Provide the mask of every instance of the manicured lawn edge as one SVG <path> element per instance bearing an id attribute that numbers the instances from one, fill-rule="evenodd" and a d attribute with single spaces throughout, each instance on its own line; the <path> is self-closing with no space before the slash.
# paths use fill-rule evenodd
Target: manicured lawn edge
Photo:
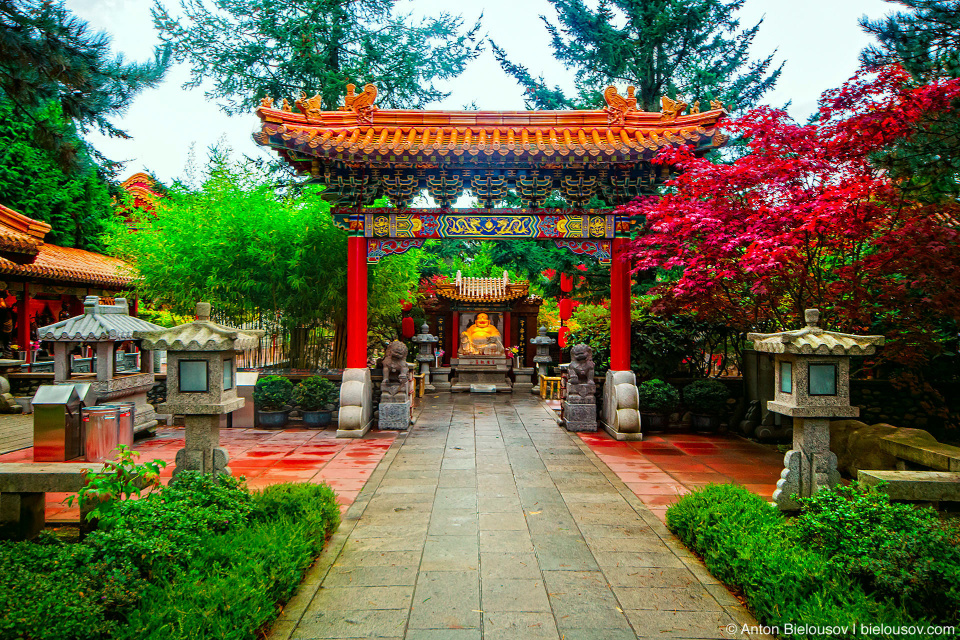
<path id="1" fill-rule="evenodd" d="M 251 639 L 260 638 L 295 591 L 340 519 L 334 493 L 328 486 L 302 483 L 275 485 L 252 495 L 237 480 L 193 477 L 173 489 L 166 488 L 143 499 L 124 503 L 120 513 L 81 543 L 62 543 L 47 535 L 35 542 L 0 542 L 0 638 L 102 638 L 168 640 L 186 638 Z"/>
<path id="2" fill-rule="evenodd" d="M 740 591 L 760 624 L 780 627 L 782 638 L 902 638 L 911 636 L 861 633 L 863 624 L 916 625 L 921 621 L 907 619 L 901 610 L 889 602 L 874 600 L 854 581 L 814 549 L 798 545 L 791 534 L 786 518 L 762 498 L 737 485 L 710 485 L 683 497 L 666 511 L 666 525 L 690 550 L 699 555 L 713 576 Z M 810 627 L 846 627 L 851 631 L 831 634 L 783 633 L 790 625 L 806 625 Z"/>

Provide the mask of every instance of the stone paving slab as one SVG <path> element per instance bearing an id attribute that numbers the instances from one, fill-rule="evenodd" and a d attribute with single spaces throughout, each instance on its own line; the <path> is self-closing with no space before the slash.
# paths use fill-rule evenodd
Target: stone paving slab
<path id="1" fill-rule="evenodd" d="M 566 433 L 538 400 L 522 396 L 429 396 L 417 422 L 408 433 L 400 433 L 300 589 L 271 631 L 270 640 L 393 638 L 408 640 L 632 640 L 642 638 L 715 638 L 742 637 L 726 629 L 753 620 L 737 601 L 665 527 L 633 491 L 579 437 Z"/>

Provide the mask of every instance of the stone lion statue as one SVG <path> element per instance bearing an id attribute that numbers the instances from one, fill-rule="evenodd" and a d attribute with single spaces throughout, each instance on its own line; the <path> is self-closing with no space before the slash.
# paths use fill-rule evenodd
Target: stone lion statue
<path id="1" fill-rule="evenodd" d="M 382 378 L 381 387 L 382 401 L 405 401 L 407 394 L 407 384 L 409 377 L 409 369 L 406 359 L 408 352 L 406 345 L 399 341 L 393 341 L 387 346 L 383 359 Z"/>
<path id="2" fill-rule="evenodd" d="M 596 384 L 594 380 L 594 371 L 595 367 L 592 355 L 592 348 L 582 343 L 572 347 L 570 351 L 571 361 L 567 369 L 568 376 L 567 385 L 567 401 L 576 404 L 595 404 Z"/>

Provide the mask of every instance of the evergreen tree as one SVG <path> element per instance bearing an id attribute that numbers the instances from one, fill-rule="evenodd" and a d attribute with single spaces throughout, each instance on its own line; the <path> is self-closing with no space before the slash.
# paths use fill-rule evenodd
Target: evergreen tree
<path id="1" fill-rule="evenodd" d="M 866 66 L 875 68 L 886 64 L 901 64 L 918 83 L 929 83 L 960 77 L 960 0 L 897 0 L 896 4 L 907 9 L 889 15 L 879 20 L 861 19 L 860 25 L 879 41 L 862 52 L 861 59 Z M 928 113 L 917 123 L 913 136 L 899 140 L 877 156 L 877 161 L 897 179 L 900 186 L 910 197 L 929 202 L 960 197 L 960 103 L 955 103 L 951 109 Z"/>
<path id="2" fill-rule="evenodd" d="M 541 15 L 550 36 L 554 56 L 576 74 L 577 96 L 567 96 L 559 86 L 550 88 L 542 77 L 534 77 L 526 67 L 510 60 L 506 51 L 494 43 L 493 51 L 504 70 L 524 87 L 528 109 L 598 108 L 604 104 L 601 91 L 610 83 L 635 85 L 639 109 L 659 111 L 661 96 L 687 98 L 690 102 L 716 100 L 740 108 L 755 104 L 776 82 L 783 66 L 772 69 L 772 54 L 758 61 L 750 61 L 749 49 L 761 23 L 742 30 L 735 15 L 745 0 L 600 0 L 595 10 L 583 0 L 549 0 L 557 12 L 558 24 Z"/>
<path id="3" fill-rule="evenodd" d="M 66 169 L 79 167 L 83 172 L 84 152 L 72 127 L 84 132 L 92 128 L 110 136 L 126 138 L 127 134 L 111 122 L 111 118 L 121 115 L 141 90 L 158 85 L 169 65 L 169 52 L 159 49 L 154 60 L 146 63 L 127 63 L 122 56 L 111 54 L 109 36 L 101 32 L 92 32 L 88 24 L 68 11 L 61 0 L 0 0 L 0 93 L 23 118 L 33 119 L 34 144 L 53 152 L 59 164 Z M 52 119 L 37 116 L 55 101 L 61 117 Z"/>
<path id="4" fill-rule="evenodd" d="M 302 92 L 321 95 L 325 110 L 335 110 L 342 102 L 348 81 L 360 86 L 367 82 L 375 82 L 378 89 L 377 103 L 382 106 L 419 108 L 448 95 L 437 88 L 434 82 L 458 76 L 479 51 L 476 35 L 480 23 L 464 32 L 462 18 L 445 13 L 416 22 L 408 15 L 394 14 L 395 0 L 217 0 L 211 9 L 204 0 L 181 0 L 182 17 L 175 17 L 158 1 L 152 13 L 161 38 L 173 46 L 175 59 L 193 64 L 191 86 L 199 86 L 205 79 L 214 83 L 208 96 L 220 100 L 227 113 L 245 112 L 255 106 L 263 96 L 294 98 Z"/>

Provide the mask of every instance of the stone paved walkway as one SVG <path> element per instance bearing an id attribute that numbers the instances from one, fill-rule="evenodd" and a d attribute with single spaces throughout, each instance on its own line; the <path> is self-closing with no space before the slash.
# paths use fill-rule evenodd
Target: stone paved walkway
<path id="1" fill-rule="evenodd" d="M 683 638 L 743 637 L 726 629 L 756 622 L 670 533 L 621 480 L 579 438 L 563 431 L 536 399 L 519 396 L 481 396 L 466 394 L 428 400 L 413 430 L 398 437 L 347 513 L 342 524 L 272 630 L 271 640 L 305 639 L 402 638 L 409 640 L 539 639 L 590 640 L 678 637 Z"/>

